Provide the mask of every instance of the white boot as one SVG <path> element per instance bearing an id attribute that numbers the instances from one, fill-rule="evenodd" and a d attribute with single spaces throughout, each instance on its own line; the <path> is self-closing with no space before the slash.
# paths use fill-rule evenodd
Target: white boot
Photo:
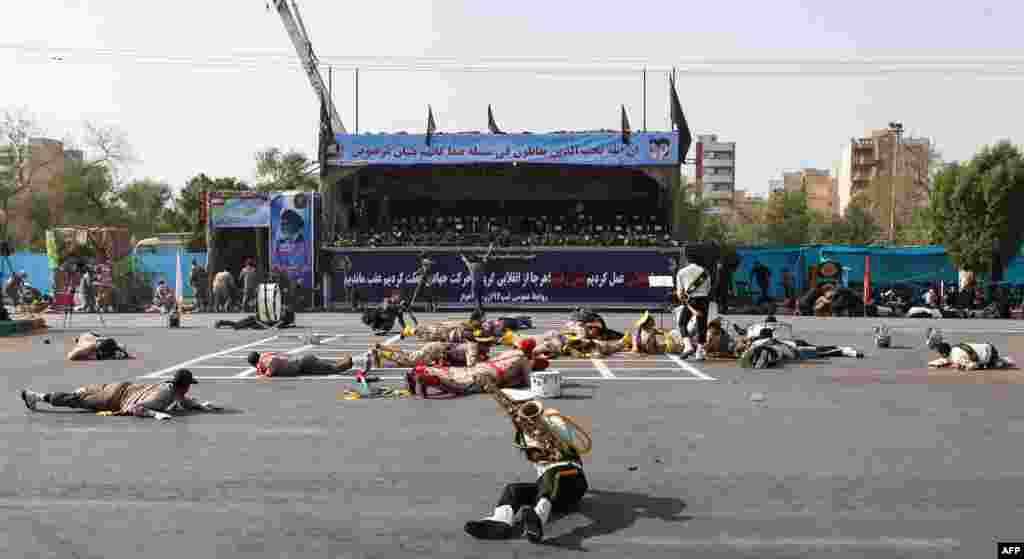
<path id="1" fill-rule="evenodd" d="M 45 396 L 44 394 L 27 390 L 21 390 L 21 397 L 28 409 L 35 411 L 38 403 L 45 400 Z"/>
<path id="2" fill-rule="evenodd" d="M 852 347 L 841 347 L 839 348 L 844 356 L 848 357 L 863 358 L 864 354 Z"/>

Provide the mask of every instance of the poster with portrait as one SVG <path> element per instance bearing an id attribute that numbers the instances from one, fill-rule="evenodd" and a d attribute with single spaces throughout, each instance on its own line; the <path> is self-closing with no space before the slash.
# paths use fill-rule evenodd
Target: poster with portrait
<path id="1" fill-rule="evenodd" d="M 285 271 L 295 287 L 300 282 L 305 289 L 314 286 L 314 224 L 316 197 L 315 193 L 305 192 L 278 193 L 272 198 L 270 206 L 270 262 L 272 271 Z"/>

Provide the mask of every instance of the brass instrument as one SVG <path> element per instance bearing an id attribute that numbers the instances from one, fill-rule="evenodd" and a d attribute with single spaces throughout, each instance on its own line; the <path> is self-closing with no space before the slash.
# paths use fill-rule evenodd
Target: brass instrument
<path id="1" fill-rule="evenodd" d="M 545 409 L 543 404 L 538 400 L 514 401 L 498 387 L 494 379 L 487 378 L 482 384 L 483 390 L 492 396 L 497 402 L 500 408 L 508 414 L 516 428 L 526 437 L 538 442 L 540 446 L 527 448 L 528 459 L 534 462 L 558 462 L 565 459 L 565 451 L 575 452 L 582 455 L 590 451 L 592 443 L 589 435 L 570 418 L 563 416 L 554 409 Z M 577 435 L 584 437 L 585 443 L 581 449 L 565 440 L 553 429 L 552 421 L 560 422 L 567 427 L 571 424 Z"/>

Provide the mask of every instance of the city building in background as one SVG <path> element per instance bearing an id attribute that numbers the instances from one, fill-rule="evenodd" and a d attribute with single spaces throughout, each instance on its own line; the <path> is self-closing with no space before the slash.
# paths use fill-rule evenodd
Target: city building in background
<path id="1" fill-rule="evenodd" d="M 62 223 L 64 214 L 63 181 L 57 180 L 64 175 L 66 167 L 71 163 L 84 161 L 84 153 L 79 150 L 66 150 L 62 141 L 48 138 L 31 138 L 29 142 L 29 156 L 22 164 L 24 170 L 22 176 L 27 180 L 28 188 L 20 192 L 9 201 L 9 212 L 8 233 L 11 241 L 17 245 L 32 240 L 32 216 L 31 205 L 36 197 L 44 199 L 49 210 L 51 223 Z M 8 169 L 18 164 L 12 148 L 0 148 L 0 166 Z"/>
<path id="2" fill-rule="evenodd" d="M 839 212 L 843 212 L 855 196 L 862 195 L 867 199 L 870 211 L 878 224 L 884 229 L 889 229 L 892 225 L 907 222 L 915 209 L 926 206 L 928 202 L 929 173 L 931 141 L 924 138 L 902 137 L 902 125 L 871 131 L 867 137 L 855 138 L 844 148 L 838 183 Z"/>
<path id="3" fill-rule="evenodd" d="M 735 170 L 736 142 L 720 142 L 716 134 L 697 135 L 696 151 L 697 167 L 697 178 L 701 186 L 701 195 L 704 200 L 710 201 L 718 199 L 732 200 L 735 189 Z"/>
<path id="4" fill-rule="evenodd" d="M 809 168 L 805 168 L 795 171 L 785 172 L 781 181 L 781 190 L 788 192 L 806 192 L 809 209 L 818 213 L 829 219 L 840 214 L 838 191 L 838 182 L 829 170 Z"/>

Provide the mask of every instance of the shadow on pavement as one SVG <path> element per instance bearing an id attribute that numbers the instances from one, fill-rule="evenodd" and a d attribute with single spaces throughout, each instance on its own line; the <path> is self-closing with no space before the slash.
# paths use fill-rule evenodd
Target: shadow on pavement
<path id="1" fill-rule="evenodd" d="M 544 541 L 543 545 L 581 551 L 587 551 L 583 544 L 589 538 L 612 534 L 632 526 L 640 519 L 648 518 L 661 520 L 665 522 L 685 522 L 695 517 L 682 514 L 687 505 L 682 499 L 662 497 L 654 497 L 644 494 L 590 490 L 573 514 L 581 515 L 592 521 L 587 525 L 576 528 L 569 532 Z"/>

